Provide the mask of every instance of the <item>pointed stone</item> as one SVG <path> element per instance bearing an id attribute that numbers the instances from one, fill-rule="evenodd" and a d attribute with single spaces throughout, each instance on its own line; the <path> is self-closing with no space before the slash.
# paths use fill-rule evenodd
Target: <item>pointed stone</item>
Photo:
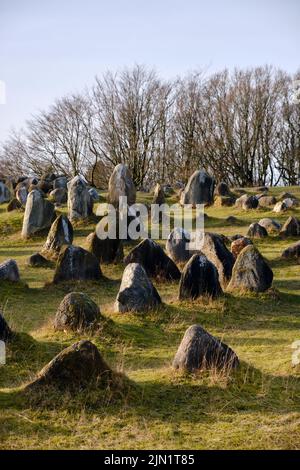
<path id="1" fill-rule="evenodd" d="M 179 299 L 195 299 L 202 296 L 207 296 L 215 298 L 222 294 L 222 290 L 219 281 L 218 271 L 214 265 L 202 254 L 194 254 L 185 266 L 181 275 L 179 290 Z"/>

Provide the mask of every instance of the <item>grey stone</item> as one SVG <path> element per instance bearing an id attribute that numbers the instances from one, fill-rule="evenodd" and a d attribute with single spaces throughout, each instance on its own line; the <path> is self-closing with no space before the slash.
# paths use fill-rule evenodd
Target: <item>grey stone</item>
<path id="1" fill-rule="evenodd" d="M 73 229 L 72 225 L 68 219 L 66 215 L 61 215 L 56 218 L 51 227 L 48 234 L 47 239 L 41 251 L 41 254 L 48 259 L 57 259 L 63 246 L 67 245 L 71 245 L 73 242 Z"/>
<path id="2" fill-rule="evenodd" d="M 39 253 L 35 253 L 29 257 L 27 263 L 29 266 L 34 267 L 50 267 L 51 265 L 51 263 Z"/>
<path id="3" fill-rule="evenodd" d="M 282 227 L 279 233 L 280 236 L 284 238 L 286 237 L 299 236 L 300 234 L 300 220 L 294 217 L 290 216 L 286 221 Z"/>
<path id="4" fill-rule="evenodd" d="M 194 254 L 190 260 L 186 264 L 181 275 L 179 290 L 179 299 L 187 299 L 185 298 L 195 299 L 202 296 L 208 296 L 215 298 L 222 294 L 222 290 L 220 286 L 217 268 L 202 254 Z"/>
<path id="5" fill-rule="evenodd" d="M 115 303 L 115 312 L 119 312 L 122 313 L 131 311 L 136 312 L 142 312 L 149 309 L 157 307 L 161 302 L 160 296 L 147 275 L 143 267 L 137 263 L 131 263 L 126 266 L 124 271 L 120 288 Z"/>
<path id="6" fill-rule="evenodd" d="M 98 238 L 97 233 L 93 232 L 94 233 L 89 234 L 86 240 L 87 242 L 87 247 L 88 251 L 92 253 L 96 257 L 100 263 L 105 263 L 105 264 L 121 262 L 123 259 L 123 245 L 121 240 L 117 239 L 113 239 L 109 238 L 103 239 Z"/>
<path id="7" fill-rule="evenodd" d="M 270 234 L 275 233 L 279 233 L 281 226 L 282 225 L 273 219 L 269 218 L 262 218 L 264 219 L 260 219 L 258 223 L 259 225 L 265 228 L 269 235 Z"/>
<path id="8" fill-rule="evenodd" d="M 67 178 L 64 176 L 60 176 L 55 179 L 54 178 L 53 184 L 53 188 L 54 190 L 60 188 L 68 189 L 67 188 Z"/>
<path id="9" fill-rule="evenodd" d="M 11 192 L 10 192 L 8 187 L 2 182 L 0 180 L 0 204 L 7 202 L 9 202 L 12 196 Z"/>
<path id="10" fill-rule="evenodd" d="M 224 242 L 222 236 L 212 233 L 206 232 L 204 235 L 203 245 L 201 248 L 202 253 L 215 265 L 218 271 L 219 275 L 219 280 L 223 290 L 230 279 L 234 262 L 234 258 L 231 252 L 226 247 Z"/>
<path id="11" fill-rule="evenodd" d="M 51 202 L 44 199 L 39 190 L 32 190 L 29 194 L 27 199 L 23 221 L 22 234 L 22 238 L 27 238 L 34 234 L 50 227 L 53 221 L 55 214 L 54 206 Z"/>
<path id="12" fill-rule="evenodd" d="M 166 244 L 166 250 L 167 254 L 175 263 L 179 263 L 188 261 L 194 253 L 186 245 L 190 243 L 191 239 L 190 233 L 179 227 L 175 227 L 170 233 L 167 239 Z"/>
<path id="13" fill-rule="evenodd" d="M 295 258 L 297 259 L 300 258 L 300 241 L 298 241 L 287 248 L 283 251 L 281 256 L 286 259 Z"/>
<path id="14" fill-rule="evenodd" d="M 26 205 L 27 198 L 28 196 L 28 192 L 26 187 L 25 186 L 21 186 L 20 188 L 16 190 L 16 197 L 17 199 L 24 208 Z"/>
<path id="15" fill-rule="evenodd" d="M 261 196 L 259 199 L 258 207 L 266 207 L 275 206 L 273 205 L 277 202 L 275 197 L 273 196 Z"/>
<path id="16" fill-rule="evenodd" d="M 268 236 L 268 233 L 266 229 L 258 223 L 252 223 L 249 227 L 247 232 L 247 236 L 253 238 L 264 238 Z"/>
<path id="17" fill-rule="evenodd" d="M 201 370 L 217 369 L 220 370 L 229 370 L 238 367 L 239 363 L 239 360 L 235 352 L 225 344 L 210 334 L 199 325 L 191 325 L 186 331 L 172 363 L 175 369 L 181 369 L 190 372 L 195 372 Z"/>
<path id="18" fill-rule="evenodd" d="M 91 198 L 93 201 L 94 202 L 98 202 L 100 200 L 99 195 L 96 189 L 96 188 L 93 187 L 89 189 L 89 193 Z"/>
<path id="19" fill-rule="evenodd" d="M 66 189 L 64 188 L 56 188 L 50 192 L 49 197 L 55 204 L 65 204 L 67 201 L 68 194 Z"/>
<path id="20" fill-rule="evenodd" d="M 261 292 L 265 291 L 271 287 L 273 279 L 273 273 L 268 264 L 256 248 L 252 245 L 245 247 L 238 256 L 233 268 L 231 281 L 228 286 L 228 290 L 235 290 Z"/>
<path id="21" fill-rule="evenodd" d="M 122 164 L 118 164 L 114 169 L 112 174 L 109 180 L 108 193 L 108 198 L 109 202 L 117 208 L 119 207 L 119 197 L 127 197 L 127 202 L 128 206 L 133 205 L 136 201 L 136 189 L 130 172 L 126 165 Z"/>
<path id="22" fill-rule="evenodd" d="M 181 193 L 180 202 L 181 205 L 187 204 L 191 204 L 193 207 L 197 204 L 202 204 L 209 205 L 213 203 L 213 197 L 215 184 L 215 180 L 204 171 L 195 171 L 191 176 L 183 192 Z"/>
<path id="23" fill-rule="evenodd" d="M 10 259 L 0 264 L 0 280 L 7 280 L 17 282 L 21 279 L 20 278 L 18 266 L 16 261 L 12 259 Z"/>
<path id="24" fill-rule="evenodd" d="M 90 195 L 88 190 L 87 185 L 83 177 L 76 175 L 68 184 L 68 217 L 70 221 L 86 219 L 92 214 L 93 210 L 93 202 Z"/>
<path id="25" fill-rule="evenodd" d="M 56 283 L 73 280 L 73 281 L 78 280 L 82 281 L 87 280 L 99 280 L 102 276 L 100 265 L 95 256 L 82 248 L 77 246 L 70 245 L 61 252 L 57 261 L 53 282 Z"/>

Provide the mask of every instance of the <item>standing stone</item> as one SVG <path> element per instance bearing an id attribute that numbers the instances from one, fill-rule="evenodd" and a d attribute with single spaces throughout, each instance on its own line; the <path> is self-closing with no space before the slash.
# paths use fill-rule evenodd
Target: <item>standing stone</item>
<path id="1" fill-rule="evenodd" d="M 215 184 L 215 180 L 204 171 L 198 171 L 193 172 L 183 192 L 181 193 L 180 202 L 181 205 L 187 204 L 191 204 L 193 207 L 197 204 L 202 204 L 209 205 L 213 203 L 213 197 Z"/>
<path id="2" fill-rule="evenodd" d="M 188 298 L 193 299 L 203 296 L 208 296 L 215 298 L 222 294 L 222 290 L 219 283 L 219 276 L 216 267 L 207 258 L 207 257 L 201 254 L 194 254 L 185 266 L 181 275 L 179 290 L 179 298 L 180 300 Z"/>
<path id="3" fill-rule="evenodd" d="M 10 200 L 12 195 L 11 194 L 7 186 L 1 181 L 0 182 L 0 204 L 11 201 Z"/>
<path id="4" fill-rule="evenodd" d="M 15 282 L 19 282 L 20 278 L 18 266 L 16 261 L 12 259 L 10 259 L 0 264 L 0 280 L 6 280 Z"/>
<path id="5" fill-rule="evenodd" d="M 119 312 L 122 313 L 131 311 L 136 312 L 142 312 L 149 309 L 157 307 L 161 302 L 160 296 L 147 275 L 143 267 L 137 263 L 131 263 L 126 266 L 124 271 L 120 288 L 115 303 L 115 313 Z"/>
<path id="6" fill-rule="evenodd" d="M 294 244 L 290 246 L 284 250 L 281 256 L 286 259 L 295 258 L 297 259 L 300 258 L 300 241 L 299 241 Z"/>
<path id="7" fill-rule="evenodd" d="M 157 183 L 154 189 L 152 204 L 156 204 L 161 205 L 165 203 L 165 195 L 163 189 L 163 187 L 158 183 Z"/>
<path id="8" fill-rule="evenodd" d="M 252 244 L 252 242 L 249 238 L 245 237 L 241 236 L 243 237 L 237 238 L 238 239 L 232 241 L 231 246 L 231 251 L 235 259 L 236 259 L 241 251 L 247 246 Z"/>
<path id="9" fill-rule="evenodd" d="M 83 177 L 76 175 L 68 184 L 68 217 L 70 221 L 85 219 L 91 215 L 93 211 L 93 203 L 90 195 L 85 181 Z"/>
<path id="10" fill-rule="evenodd" d="M 54 328 L 57 330 L 71 330 L 79 332 L 95 328 L 101 319 L 100 310 L 98 306 L 87 294 L 79 292 L 71 292 L 64 297 L 59 306 L 54 319 Z"/>
<path id="11" fill-rule="evenodd" d="M 233 269 L 231 281 L 228 286 L 228 290 L 233 290 L 235 289 L 243 291 L 263 292 L 271 287 L 273 279 L 273 272 L 258 250 L 251 244 L 243 249 L 238 256 Z"/>
<path id="12" fill-rule="evenodd" d="M 27 188 L 25 186 L 21 186 L 20 188 L 16 190 L 16 198 L 24 208 L 26 205 L 28 194 Z"/>
<path id="13" fill-rule="evenodd" d="M 279 233 L 281 226 L 278 222 L 270 218 L 262 218 L 264 219 L 260 219 L 258 223 L 259 225 L 265 228 L 268 233 L 268 234 Z"/>
<path id="14" fill-rule="evenodd" d="M 56 188 L 50 192 L 49 197 L 55 204 L 65 204 L 67 201 L 67 190 L 64 188 Z"/>
<path id="15" fill-rule="evenodd" d="M 88 280 L 99 280 L 102 276 L 100 265 L 95 256 L 82 248 L 77 246 L 70 245 L 61 252 L 58 259 L 54 276 L 53 283 L 56 283 L 73 280 L 77 280 L 81 281 Z"/>
<path id="16" fill-rule="evenodd" d="M 290 216 L 286 221 L 282 227 L 279 233 L 280 236 L 284 238 L 286 237 L 299 236 L 300 234 L 300 220 L 294 217 Z"/>
<path id="17" fill-rule="evenodd" d="M 218 183 L 215 190 L 215 194 L 218 196 L 229 196 L 231 195 L 230 192 L 228 185 L 224 182 L 219 182 L 221 183 Z"/>
<path id="18" fill-rule="evenodd" d="M 89 193 L 91 198 L 93 202 L 98 202 L 100 198 L 99 199 L 99 195 L 96 189 L 96 188 L 93 187 L 89 189 Z"/>
<path id="19" fill-rule="evenodd" d="M 23 222 L 22 233 L 22 238 L 27 238 L 34 234 L 50 227 L 55 216 L 54 205 L 50 202 L 43 198 L 39 190 L 34 190 L 29 193 L 26 204 Z"/>
<path id="20" fill-rule="evenodd" d="M 202 253 L 214 264 L 218 271 L 219 275 L 219 280 L 223 290 L 230 279 L 234 262 L 234 258 L 231 252 L 227 249 L 221 236 L 217 234 L 206 232 L 204 235 L 203 245 L 201 248 Z"/>
<path id="21" fill-rule="evenodd" d="M 2 312 L 0 310 L 0 341 L 7 342 L 11 339 L 12 335 L 12 332 L 5 319 Z"/>
<path id="22" fill-rule="evenodd" d="M 48 234 L 47 239 L 41 251 L 41 254 L 48 259 L 57 259 L 63 246 L 66 245 L 71 245 L 73 241 L 73 229 L 72 225 L 68 219 L 66 215 L 59 215 L 53 223 L 50 229 Z"/>
<path id="23" fill-rule="evenodd" d="M 249 227 L 247 232 L 247 236 L 253 238 L 264 238 L 268 236 L 268 233 L 266 229 L 258 223 L 252 223 Z"/>
<path id="24" fill-rule="evenodd" d="M 235 352 L 229 347 L 206 331 L 199 325 L 191 325 L 186 331 L 173 361 L 173 367 L 176 369 L 181 369 L 190 372 L 213 369 L 229 370 L 235 368 L 239 365 L 239 360 Z"/>
<path id="25" fill-rule="evenodd" d="M 190 243 L 191 239 L 190 233 L 179 227 L 177 227 L 172 230 L 168 236 L 166 243 L 166 251 L 168 256 L 176 263 L 186 262 L 190 259 L 193 254 L 193 252 L 188 249 L 187 246 Z"/>
<path id="26" fill-rule="evenodd" d="M 58 176 L 53 182 L 53 188 L 54 190 L 60 188 L 68 189 L 67 188 L 67 178 L 64 176 Z"/>
<path id="27" fill-rule="evenodd" d="M 87 242 L 87 247 L 88 251 L 94 255 L 100 263 L 105 263 L 105 264 L 121 262 L 123 259 L 123 245 L 121 240 L 117 239 L 111 239 L 107 237 L 106 239 L 102 239 L 98 238 L 97 233 L 93 232 L 94 233 L 89 234 L 86 240 Z"/>
<path id="28" fill-rule="evenodd" d="M 63 350 L 42 369 L 34 381 L 27 385 L 26 390 L 30 390 L 42 387 L 53 387 L 64 390 L 68 389 L 73 391 L 78 390 L 93 384 L 97 384 L 97 388 L 101 385 L 107 388 L 113 377 L 112 371 L 103 359 L 98 349 L 94 344 L 87 340 L 82 340 L 68 347 Z"/>
<path id="29" fill-rule="evenodd" d="M 138 263 L 142 265 L 149 276 L 169 280 L 175 280 L 180 279 L 181 273 L 172 259 L 167 256 L 161 246 L 151 239 L 145 239 L 139 243 L 136 247 L 132 249 L 124 260 L 125 264 L 134 263 Z"/>
<path id="30" fill-rule="evenodd" d="M 109 180 L 108 191 L 108 198 L 109 202 L 117 208 L 119 207 L 119 197 L 123 196 L 127 196 L 127 202 L 128 206 L 135 204 L 136 200 L 136 189 L 130 172 L 126 165 L 122 164 L 118 164 L 114 169 L 112 174 Z"/>

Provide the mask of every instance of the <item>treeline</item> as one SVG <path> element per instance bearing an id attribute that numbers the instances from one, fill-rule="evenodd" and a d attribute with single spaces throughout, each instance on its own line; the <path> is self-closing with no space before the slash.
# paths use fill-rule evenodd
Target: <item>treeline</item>
<path id="1" fill-rule="evenodd" d="M 58 99 L 48 110 L 39 113 L 27 121 L 25 128 L 11 134 L 1 147 L 0 172 L 7 177 L 31 173 L 38 176 L 50 169 L 56 173 L 68 175 L 84 174 L 90 183 L 98 187 L 105 187 L 113 167 L 120 162 L 127 164 L 131 170 L 135 184 L 140 188 L 149 187 L 155 182 L 172 183 L 185 182 L 195 169 L 204 168 L 219 181 L 224 181 L 231 185 L 243 186 L 284 184 L 289 185 L 300 185 L 300 105 L 294 97 L 293 82 L 300 77 L 300 72 L 293 77 L 284 72 L 268 66 L 230 72 L 226 70 L 208 76 L 203 73 L 193 73 L 183 78 L 172 81 L 161 80 L 157 73 L 142 66 L 136 66 L 116 74 L 109 72 L 96 79 L 93 87 L 80 94 L 75 94 Z"/>

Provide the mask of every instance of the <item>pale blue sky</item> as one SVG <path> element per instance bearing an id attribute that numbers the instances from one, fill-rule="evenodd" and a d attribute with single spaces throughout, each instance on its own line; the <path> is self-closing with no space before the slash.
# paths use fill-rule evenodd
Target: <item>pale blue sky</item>
<path id="1" fill-rule="evenodd" d="M 6 137 L 11 127 L 20 127 L 31 114 L 50 105 L 54 99 L 70 92 L 81 90 L 92 83 L 95 75 L 110 69 L 114 70 L 139 63 L 155 68 L 163 77 L 172 78 L 198 68 L 205 68 L 210 72 L 224 68 L 253 66 L 269 63 L 293 73 L 300 67 L 300 0 L 124 0 L 0 0 L 0 79 L 6 82 L 6 105 L 0 105 L 0 141 Z"/>

